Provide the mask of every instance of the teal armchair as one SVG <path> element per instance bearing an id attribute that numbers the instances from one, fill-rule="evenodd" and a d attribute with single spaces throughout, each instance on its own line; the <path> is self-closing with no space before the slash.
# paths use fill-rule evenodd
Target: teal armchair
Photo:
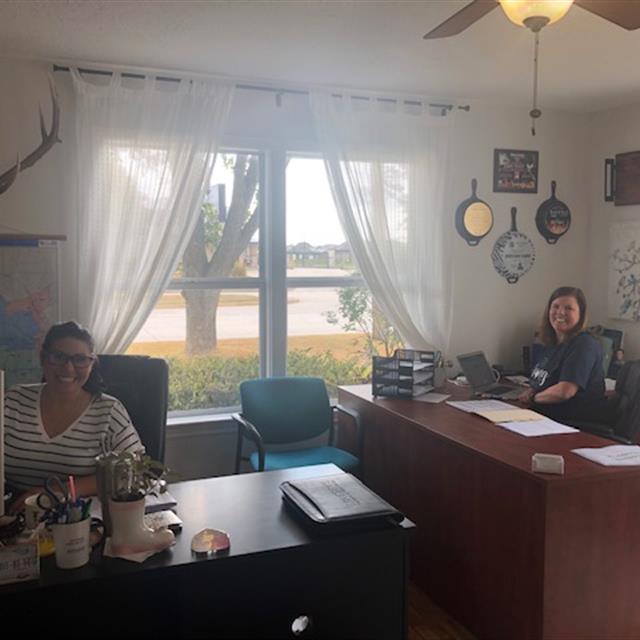
<path id="1" fill-rule="evenodd" d="M 240 384 L 242 413 L 232 415 L 239 428 L 236 454 L 235 471 L 239 474 L 244 438 L 250 439 L 255 444 L 256 450 L 248 459 L 255 470 L 260 471 L 328 463 L 333 463 L 345 471 L 352 472 L 362 468 L 362 432 L 359 415 L 354 411 L 338 405 L 334 406 L 330 404 L 325 384 L 321 378 L 305 377 L 277 377 L 249 380 Z M 350 417 L 357 430 L 357 456 L 335 446 L 334 412 L 340 412 Z M 302 446 L 284 451 L 268 451 L 269 445 L 283 445 L 296 443 Z M 326 446 L 309 446 L 304 442 L 324 435 L 328 437 Z"/>

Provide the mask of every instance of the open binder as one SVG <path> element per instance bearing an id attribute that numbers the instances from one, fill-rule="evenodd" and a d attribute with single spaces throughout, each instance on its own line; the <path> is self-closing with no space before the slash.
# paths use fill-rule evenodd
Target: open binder
<path id="1" fill-rule="evenodd" d="M 324 529 L 337 527 L 342 528 L 346 525 L 365 525 L 390 519 L 400 522 L 405 516 L 373 492 L 351 474 L 343 473 L 334 475 L 283 482 L 280 486 L 285 504 L 308 523 Z"/>

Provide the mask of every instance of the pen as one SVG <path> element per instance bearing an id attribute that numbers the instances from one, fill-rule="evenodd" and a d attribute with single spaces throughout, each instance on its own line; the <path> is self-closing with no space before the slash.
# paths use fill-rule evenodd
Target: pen
<path id="1" fill-rule="evenodd" d="M 68 478 L 70 492 L 71 498 L 73 502 L 76 502 L 77 497 L 74 478 L 73 475 L 69 475 Z"/>

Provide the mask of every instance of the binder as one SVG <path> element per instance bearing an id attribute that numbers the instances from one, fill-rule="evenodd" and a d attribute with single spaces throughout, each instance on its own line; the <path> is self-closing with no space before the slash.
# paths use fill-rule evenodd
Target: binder
<path id="1" fill-rule="evenodd" d="M 404 515 L 377 495 L 351 474 L 342 473 L 340 474 L 282 482 L 280 486 L 285 504 L 308 524 L 319 529 L 340 529 L 353 525 L 371 525 L 375 523 L 388 523 L 390 519 L 398 523 L 404 519 Z"/>

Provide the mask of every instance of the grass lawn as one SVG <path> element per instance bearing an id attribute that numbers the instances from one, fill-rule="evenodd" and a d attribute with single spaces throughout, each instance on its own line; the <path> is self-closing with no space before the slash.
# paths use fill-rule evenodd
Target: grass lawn
<path id="1" fill-rule="evenodd" d="M 258 295 L 249 293 L 235 293 L 223 292 L 220 297 L 219 306 L 257 306 L 259 302 Z M 185 307 L 185 302 L 180 292 L 174 291 L 164 293 L 155 305 L 155 309 L 180 309 Z M 297 303 L 299 300 L 290 296 L 287 303 Z"/>
<path id="2" fill-rule="evenodd" d="M 344 359 L 351 356 L 363 354 L 365 350 L 365 337 L 360 334 L 333 334 L 329 335 L 293 336 L 288 339 L 288 350 L 298 350 L 309 349 L 312 354 L 318 354 L 330 351 L 337 359 Z M 165 357 L 167 356 L 186 357 L 184 353 L 184 342 L 178 341 L 154 342 L 143 342 L 132 344 L 127 351 L 128 354 L 135 354 Z M 212 353 L 223 357 L 234 358 L 252 355 L 258 353 L 258 338 L 247 338 L 245 339 L 232 339 L 219 341 L 217 349 Z"/>

